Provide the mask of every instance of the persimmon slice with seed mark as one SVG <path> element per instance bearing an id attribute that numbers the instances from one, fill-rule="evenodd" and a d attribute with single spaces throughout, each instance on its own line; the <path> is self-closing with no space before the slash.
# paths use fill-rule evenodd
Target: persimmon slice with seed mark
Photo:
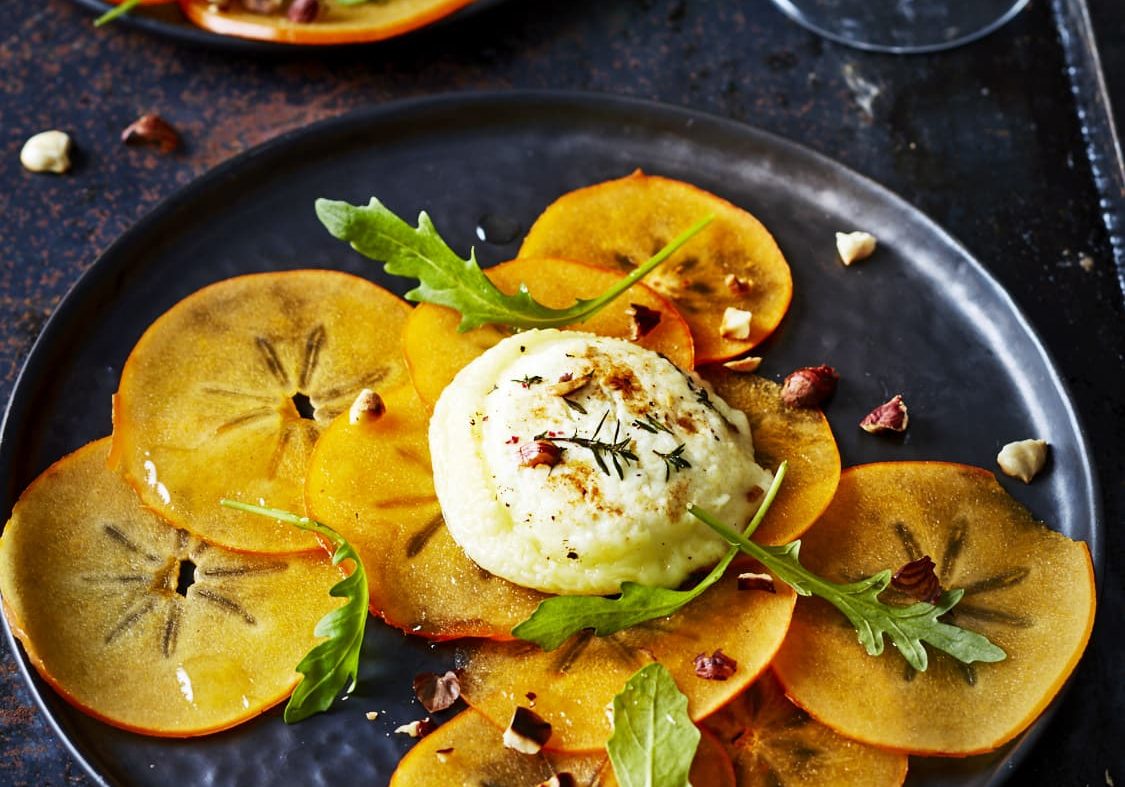
<path id="1" fill-rule="evenodd" d="M 435 785 L 510 785 L 522 787 L 545 783 L 554 775 L 568 773 L 580 787 L 615 787 L 619 784 L 604 752 L 588 754 L 561 754 L 547 751 L 534 755 L 526 755 L 504 747 L 502 743 L 502 731 L 477 712 L 469 708 L 453 718 L 415 745 L 399 764 L 390 781 L 391 787 L 431 787 Z M 700 743 L 690 773 L 691 784 L 701 787 L 735 787 L 735 777 L 730 761 L 716 738 L 702 729 Z"/>
<path id="2" fill-rule="evenodd" d="M 755 542 L 776 545 L 794 540 L 809 528 L 832 500 L 840 477 L 840 456 L 830 425 L 820 410 L 789 407 L 782 402 L 780 395 L 781 385 L 762 377 L 731 373 L 719 367 L 707 367 L 702 374 L 715 387 L 716 393 L 730 405 L 744 411 L 750 422 L 756 462 L 774 472 L 783 460 L 789 462 L 786 478 L 764 521 L 754 535 Z"/>
<path id="3" fill-rule="evenodd" d="M 553 734 L 546 748 L 563 751 L 592 751 L 603 747 L 611 732 L 605 709 L 633 673 L 655 659 L 667 667 L 682 692 L 689 698 L 688 711 L 694 721 L 705 717 L 735 696 L 766 668 L 787 632 L 796 594 L 779 582 L 776 594 L 737 590 L 737 575 L 742 561 L 734 562 L 721 581 L 677 613 L 600 638 L 584 632 L 574 636 L 555 651 L 545 652 L 530 643 L 481 642 L 465 646 L 461 679 L 462 697 L 495 724 L 504 725 L 529 691 L 536 696 L 535 712 L 552 724 Z M 734 675 L 724 682 L 697 677 L 693 661 L 698 654 L 720 650 L 738 663 Z"/>
<path id="4" fill-rule="evenodd" d="M 69 702 L 109 724 L 146 734 L 175 737 L 199 735 L 225 729 L 262 712 L 287 696 L 299 680 L 293 667 L 318 640 L 313 634 L 317 620 L 341 603 L 327 592 L 344 575 L 319 554 L 267 556 L 236 553 L 193 538 L 144 507 L 131 487 L 106 467 L 109 438 L 89 444 L 54 464 L 24 491 L 0 539 L 0 588 L 9 622 L 39 673 Z"/>
<path id="5" fill-rule="evenodd" d="M 181 9 L 186 17 L 197 26 L 222 35 L 300 45 L 327 45 L 377 41 L 400 35 L 438 20 L 469 4 L 473 0 L 388 0 L 350 5 L 330 3 L 314 22 L 296 23 L 288 20 L 284 12 L 269 14 L 254 13 L 235 6 L 225 11 L 204 0 L 178 0 Z"/>
<path id="6" fill-rule="evenodd" d="M 793 292 L 790 269 L 769 231 L 750 213 L 693 185 L 666 178 L 646 175 L 638 171 L 624 178 L 600 183 L 565 194 L 548 207 L 532 226 L 519 252 L 520 258 L 560 256 L 628 271 L 642 263 L 690 223 L 712 213 L 716 218 L 706 229 L 643 281 L 671 299 L 690 325 L 695 342 L 696 362 L 702 364 L 736 357 L 762 341 L 777 327 L 787 310 Z M 747 339 L 726 338 L 719 331 L 727 307 L 748 311 L 753 315 Z"/>
<path id="7" fill-rule="evenodd" d="M 352 424 L 345 412 L 328 427 L 311 456 L 306 477 L 306 500 L 310 516 L 333 527 L 357 549 L 367 569 L 372 611 L 403 631 L 437 640 L 471 636 L 511 639 L 510 629 L 531 615 L 544 595 L 487 573 L 470 560 L 447 532 L 434 491 L 427 434 L 428 411 L 410 384 L 383 394 L 387 410 L 380 418 Z"/>
<path id="8" fill-rule="evenodd" d="M 928 555 L 935 561 L 942 588 L 964 588 L 964 599 L 943 619 L 988 637 L 1008 654 L 1003 662 L 964 664 L 928 646 L 930 658 L 926 673 L 914 672 L 890 645 L 880 657 L 869 657 L 837 610 L 816 599 L 801 599 L 791 631 L 773 665 L 788 695 L 811 715 L 849 738 L 908 753 L 961 756 L 989 751 L 1012 739 L 1034 720 L 1055 695 L 1079 660 L 1092 626 L 1095 604 L 1092 567 L 1087 546 L 1048 529 L 1003 490 L 990 472 L 979 468 L 945 463 L 904 462 L 865 465 L 845 470 L 833 503 L 803 539 L 801 559 L 810 570 L 835 581 L 851 581 Z M 913 601 L 890 589 L 881 596 L 887 602 L 909 603 Z"/>
<path id="9" fill-rule="evenodd" d="M 704 721 L 705 728 L 714 734 L 733 762 L 738 784 L 742 787 L 820 787 L 825 784 L 837 787 L 895 787 L 902 784 L 907 772 L 908 760 L 906 756 L 858 743 L 842 736 L 814 720 L 788 700 L 774 676 L 767 671 L 741 695 Z"/>
<path id="10" fill-rule="evenodd" d="M 114 430 L 111 464 L 135 486 L 147 506 L 198 536 L 238 550 L 280 554 L 318 548 L 314 536 L 284 524 L 219 506 L 219 500 L 227 497 L 303 513 L 303 479 L 307 460 L 321 432 L 336 415 L 347 410 L 361 388 L 382 390 L 407 379 L 398 343 L 409 308 L 400 298 L 363 279 L 336 271 L 308 270 L 243 276 L 210 285 L 179 302 L 150 326 L 128 357 L 114 402 Z"/>
<path id="11" fill-rule="evenodd" d="M 454 309 L 430 304 L 421 304 L 412 313 L 404 330 L 403 346 L 414 384 L 423 400 L 432 406 L 442 391 L 461 368 L 509 334 L 506 328 L 487 326 L 463 333 L 456 332 L 461 317 Z M 514 293 L 523 282 L 536 300 L 552 308 L 570 307 L 577 299 L 597 297 L 622 278 L 621 272 L 562 259 L 517 259 L 485 270 L 486 275 L 505 293 Z M 694 359 L 691 330 L 670 302 L 642 284 L 636 284 L 611 304 L 586 321 L 573 325 L 575 329 L 618 338 L 630 338 L 632 319 L 627 312 L 633 302 L 661 313 L 661 319 L 655 328 L 637 341 L 639 345 L 663 353 L 682 369 L 692 369 Z"/>

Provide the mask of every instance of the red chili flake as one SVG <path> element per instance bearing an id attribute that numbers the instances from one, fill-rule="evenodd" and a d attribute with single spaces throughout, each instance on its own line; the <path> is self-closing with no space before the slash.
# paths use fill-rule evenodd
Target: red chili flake
<path id="1" fill-rule="evenodd" d="M 636 341 L 652 332 L 659 324 L 661 320 L 661 312 L 640 304 L 632 303 L 626 311 L 631 320 L 630 340 Z"/>
<path id="2" fill-rule="evenodd" d="M 926 555 L 918 559 L 907 563 L 894 574 L 891 581 L 892 587 L 918 600 L 934 604 L 940 599 L 942 592 L 940 583 L 936 575 L 934 563 L 930 556 Z"/>
<path id="3" fill-rule="evenodd" d="M 536 467 L 542 465 L 552 467 L 561 462 L 562 448 L 551 442 L 543 440 L 539 440 L 521 445 L 518 449 L 521 466 Z"/>
<path id="4" fill-rule="evenodd" d="M 413 680 L 413 688 L 416 696 L 425 709 L 431 713 L 447 709 L 456 702 L 460 695 L 460 686 L 458 677 L 454 672 L 449 671 L 440 676 L 434 673 L 420 673 Z"/>
<path id="5" fill-rule="evenodd" d="M 512 435 L 504 443 L 508 445 L 513 445 L 519 443 L 520 439 L 517 435 Z"/>
<path id="6" fill-rule="evenodd" d="M 695 672 L 698 677 L 708 680 L 724 681 L 730 678 L 735 672 L 737 668 L 737 662 L 718 649 L 710 656 L 701 653 L 695 657 L 694 662 Z"/>
<path id="7" fill-rule="evenodd" d="M 767 573 L 743 572 L 737 576 L 737 587 L 738 591 L 757 590 L 772 593 L 776 593 L 775 583 L 773 577 Z"/>

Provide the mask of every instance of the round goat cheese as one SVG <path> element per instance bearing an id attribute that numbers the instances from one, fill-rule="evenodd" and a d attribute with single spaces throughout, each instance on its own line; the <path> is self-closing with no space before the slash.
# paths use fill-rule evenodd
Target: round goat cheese
<path id="1" fill-rule="evenodd" d="M 664 357 L 626 341 L 570 331 L 538 330 L 517 334 L 500 342 L 466 366 L 440 396 L 431 421 L 429 437 L 437 493 L 449 532 L 472 560 L 488 571 L 520 585 L 557 594 L 611 594 L 626 580 L 663 588 L 678 586 L 694 571 L 711 566 L 726 552 L 727 544 L 685 510 L 692 502 L 734 526 L 743 526 L 754 513 L 771 481 L 771 474 L 756 464 L 746 415 L 728 406 L 693 374 L 682 371 Z"/>

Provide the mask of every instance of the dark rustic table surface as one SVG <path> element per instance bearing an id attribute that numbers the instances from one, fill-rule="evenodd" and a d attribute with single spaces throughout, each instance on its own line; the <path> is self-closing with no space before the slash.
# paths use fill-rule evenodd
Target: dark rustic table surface
<path id="1" fill-rule="evenodd" d="M 1041 740 L 1012 777 L 1012 785 L 1105 785 L 1125 781 L 1125 679 L 1121 668 L 1125 637 L 1125 324 L 1120 274 L 1125 245 L 1119 208 L 1125 198 L 1112 174 L 1112 143 L 1091 124 L 1089 87 L 1073 92 L 1076 43 L 1072 13 L 1079 3 L 1035 1 L 1009 25 L 987 39 L 948 53 L 906 57 L 862 53 L 823 41 L 789 22 L 765 0 L 508 0 L 455 24 L 382 45 L 341 51 L 263 55 L 192 48 L 124 27 L 93 31 L 89 15 L 66 0 L 0 3 L 0 401 L 6 401 L 35 336 L 63 294 L 109 243 L 167 195 L 227 158 L 288 130 L 362 106 L 443 91 L 562 88 L 643 97 L 717 114 L 764 128 L 829 155 L 892 188 L 938 221 L 992 271 L 1026 312 L 1069 383 L 1090 437 L 1104 495 L 1107 547 L 1100 608 L 1092 642 L 1064 700 Z M 0 785 L 89 784 L 36 708 L 5 642 L 0 641 Z M 47 128 L 65 129 L 79 149 L 75 169 L 65 177 L 33 176 L 20 168 L 17 150 L 28 135 Z M 1092 13 L 1112 96 L 1125 105 L 1125 9 L 1118 0 L 1092 0 Z M 181 131 L 187 145 L 174 155 L 121 146 L 117 136 L 128 123 L 145 111 L 158 111 Z"/>

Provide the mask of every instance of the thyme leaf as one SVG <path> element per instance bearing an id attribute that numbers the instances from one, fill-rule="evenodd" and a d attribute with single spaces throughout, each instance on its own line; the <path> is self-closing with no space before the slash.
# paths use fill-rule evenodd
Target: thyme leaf
<path id="1" fill-rule="evenodd" d="M 620 437 L 620 422 L 616 423 L 612 440 L 599 440 L 598 437 L 611 411 L 607 409 L 599 421 L 592 435 L 588 438 L 579 436 L 576 430 L 570 438 L 548 436 L 545 432 L 535 436 L 535 440 L 547 439 L 552 441 L 569 443 L 590 450 L 599 469 L 606 475 L 611 475 L 606 459 L 608 457 L 619 478 L 623 479 L 624 472 L 622 463 L 639 462 L 638 456 L 630 449 L 631 437 Z"/>
<path id="2" fill-rule="evenodd" d="M 685 448 L 685 444 L 681 443 L 676 448 L 669 452 L 665 453 L 653 449 L 653 453 L 660 457 L 664 461 L 666 468 L 666 482 L 670 479 L 672 472 L 684 469 L 692 468 L 690 462 L 682 456 L 683 452 Z"/>

